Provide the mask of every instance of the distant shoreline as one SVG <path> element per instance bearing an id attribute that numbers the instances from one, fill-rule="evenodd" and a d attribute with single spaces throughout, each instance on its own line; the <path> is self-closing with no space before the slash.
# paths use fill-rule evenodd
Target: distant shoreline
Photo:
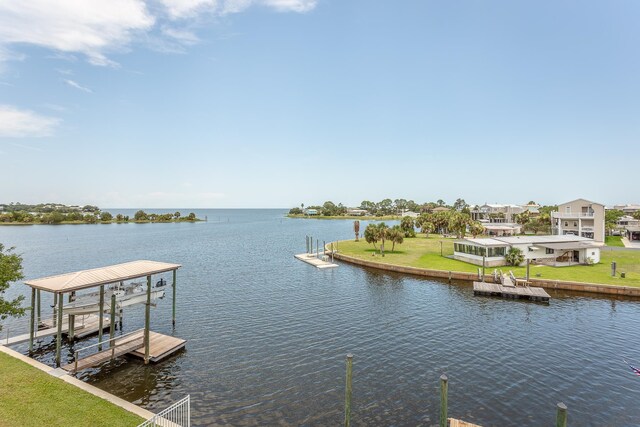
<path id="1" fill-rule="evenodd" d="M 400 220 L 401 216 L 392 215 L 382 216 L 356 216 L 352 215 L 334 216 L 311 215 L 297 214 L 288 214 L 285 216 L 289 218 L 302 219 L 331 220 L 364 220 L 371 221 Z"/>
<path id="2" fill-rule="evenodd" d="M 0 222 L 0 226 L 34 226 L 41 225 L 45 226 L 70 225 L 95 225 L 126 224 L 141 224 L 152 223 L 156 224 L 177 223 L 186 223 L 205 222 L 201 219 L 195 219 L 193 220 L 182 220 L 160 221 L 153 221 L 149 220 L 137 221 L 133 220 L 127 221 L 98 221 L 93 223 L 82 221 L 64 221 L 57 223 L 28 222 Z"/>

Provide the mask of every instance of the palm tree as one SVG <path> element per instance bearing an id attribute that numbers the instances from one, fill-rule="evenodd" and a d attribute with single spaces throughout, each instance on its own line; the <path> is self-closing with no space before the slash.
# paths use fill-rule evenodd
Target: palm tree
<path id="1" fill-rule="evenodd" d="M 425 234 L 425 237 L 429 238 L 428 237 L 430 233 L 434 232 L 435 228 L 434 224 L 431 222 L 429 222 L 425 221 L 424 223 L 423 221 L 421 228 L 421 232 Z"/>
<path id="2" fill-rule="evenodd" d="M 389 229 L 386 232 L 388 239 L 392 241 L 392 253 L 395 249 L 395 245 L 396 243 L 401 244 L 403 243 L 404 237 L 404 231 L 399 227 L 401 226 L 396 225 Z"/>
<path id="3" fill-rule="evenodd" d="M 475 239 L 477 235 L 484 233 L 485 228 L 484 227 L 481 223 L 477 221 L 473 221 L 469 226 L 469 231 Z"/>
<path id="4" fill-rule="evenodd" d="M 522 252 L 519 248 L 513 247 L 509 249 L 509 250 L 505 256 L 505 258 L 508 264 L 514 266 L 519 266 L 524 260 L 524 256 Z"/>
<path id="5" fill-rule="evenodd" d="M 378 237 L 381 242 L 380 251 L 381 249 L 381 253 L 384 257 L 384 247 L 385 241 L 387 238 L 387 233 L 389 229 L 389 228 L 383 221 L 376 226 L 378 234 Z"/>

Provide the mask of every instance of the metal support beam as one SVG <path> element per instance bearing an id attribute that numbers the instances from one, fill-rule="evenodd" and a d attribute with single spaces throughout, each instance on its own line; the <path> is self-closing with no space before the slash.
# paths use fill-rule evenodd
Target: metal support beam
<path id="1" fill-rule="evenodd" d="M 62 308 L 63 302 L 63 294 L 57 294 L 57 303 L 58 301 L 57 310 L 57 325 L 56 348 L 56 367 L 60 367 L 61 353 L 62 326 L 63 312 Z"/>
<path id="2" fill-rule="evenodd" d="M 31 300 L 30 327 L 29 350 L 30 353 L 33 352 L 33 348 L 35 328 L 35 309 L 36 289 L 32 288 Z"/>
<path id="3" fill-rule="evenodd" d="M 151 278 L 150 274 L 147 278 L 147 299 L 145 307 L 145 317 L 144 340 L 145 352 L 144 361 L 145 365 L 149 363 L 150 343 L 150 317 L 151 295 Z"/>
<path id="4" fill-rule="evenodd" d="M 111 295 L 110 325 L 109 336 L 110 334 L 110 339 L 109 343 L 111 348 L 114 344 L 115 329 L 116 307 L 116 297 L 115 292 Z"/>

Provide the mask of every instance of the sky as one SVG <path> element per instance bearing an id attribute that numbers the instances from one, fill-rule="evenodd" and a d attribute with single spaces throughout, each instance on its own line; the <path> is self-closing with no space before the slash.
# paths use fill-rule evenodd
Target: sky
<path id="1" fill-rule="evenodd" d="M 640 4 L 637 0 L 576 1 L 446 0 L 63 0 L 0 1 L 0 202 L 94 204 L 102 207 L 171 208 L 291 207 L 332 201 L 355 207 L 362 201 L 403 198 L 421 202 L 464 198 L 469 204 L 537 202 L 550 205 L 582 197 L 609 205 L 640 202 L 637 170 L 640 141 Z"/>

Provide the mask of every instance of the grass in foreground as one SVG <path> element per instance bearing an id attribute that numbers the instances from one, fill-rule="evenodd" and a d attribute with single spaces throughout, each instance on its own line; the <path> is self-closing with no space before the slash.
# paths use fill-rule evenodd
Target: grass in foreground
<path id="1" fill-rule="evenodd" d="M 19 426 L 136 426 L 143 422 L 143 419 L 102 399 L 81 390 L 4 353 L 0 353 L 0 427 Z"/>
<path id="2" fill-rule="evenodd" d="M 374 250 L 373 246 L 362 239 L 358 242 L 352 241 L 339 241 L 339 251 L 345 255 L 376 262 L 438 270 L 468 272 L 476 273 L 479 266 L 445 257 L 453 255 L 453 240 L 440 238 L 440 236 L 430 236 L 418 235 L 418 237 L 405 239 L 403 244 L 396 245 L 394 253 L 390 251 L 391 245 L 388 241 L 386 245 L 385 257 L 381 257 L 378 251 Z M 555 267 L 532 265 L 529 270 L 532 278 L 538 277 L 544 279 L 640 287 L 640 251 L 612 251 L 605 248 L 601 249 L 601 263 L 590 266 L 583 265 L 564 267 Z M 510 270 L 517 276 L 524 277 L 526 273 L 526 267 L 508 267 L 501 267 L 503 271 Z M 619 274 L 615 277 L 611 276 L 611 261 L 617 261 L 617 272 L 626 272 L 626 278 L 620 278 Z M 439 255 L 442 241 L 442 256 Z M 486 270 L 493 271 L 493 267 Z"/>

